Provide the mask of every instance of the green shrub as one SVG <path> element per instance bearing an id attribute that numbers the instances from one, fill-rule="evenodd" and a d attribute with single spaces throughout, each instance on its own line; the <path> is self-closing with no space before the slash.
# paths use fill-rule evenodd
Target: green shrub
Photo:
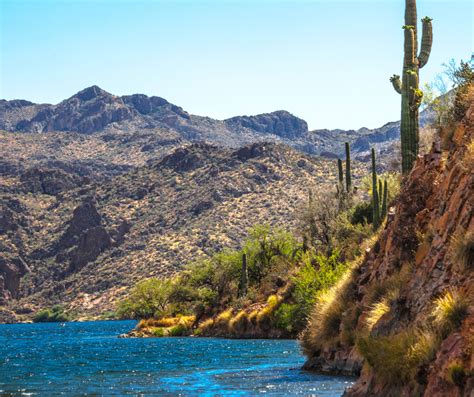
<path id="1" fill-rule="evenodd" d="M 128 297 L 120 302 L 118 306 L 117 313 L 120 318 L 149 318 L 164 316 L 169 308 L 171 295 L 173 289 L 173 284 L 172 280 L 161 280 L 156 278 L 152 278 L 140 282 L 132 289 Z"/>
<path id="2" fill-rule="evenodd" d="M 158 337 L 164 337 L 165 335 L 164 329 L 162 328 L 154 328 L 152 332 L 153 336 Z"/>
<path id="3" fill-rule="evenodd" d="M 71 320 L 69 316 L 65 313 L 63 307 L 60 305 L 56 305 L 49 309 L 43 309 L 36 313 L 33 318 L 33 322 L 66 322 Z"/>
<path id="4" fill-rule="evenodd" d="M 372 205 L 370 201 L 366 201 L 368 202 L 363 202 L 356 204 L 353 208 L 350 213 L 350 221 L 353 225 L 362 224 L 371 224 L 372 222 L 373 211 L 372 210 Z"/>
<path id="5" fill-rule="evenodd" d="M 171 327 L 169 331 L 169 336 L 174 337 L 182 336 L 186 336 L 189 335 L 190 331 L 190 330 L 186 325 L 182 324 L 178 324 L 178 325 Z"/>
<path id="6" fill-rule="evenodd" d="M 447 381 L 457 386 L 462 388 L 464 385 L 467 377 L 467 373 L 463 365 L 458 359 L 448 364 L 447 368 L 446 377 Z"/>
<path id="7" fill-rule="evenodd" d="M 305 324 L 305 318 L 303 318 L 300 305 L 283 303 L 275 312 L 274 317 L 274 325 L 278 328 L 286 331 L 291 334 L 293 334 L 302 330 Z"/>

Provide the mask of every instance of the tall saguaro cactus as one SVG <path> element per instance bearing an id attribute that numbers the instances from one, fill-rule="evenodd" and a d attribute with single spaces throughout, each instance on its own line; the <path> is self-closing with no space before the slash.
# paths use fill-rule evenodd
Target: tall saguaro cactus
<path id="1" fill-rule="evenodd" d="M 427 64 L 431 51 L 433 35 L 432 32 L 432 19 L 428 17 L 422 18 L 422 24 L 423 28 L 420 52 L 418 56 L 417 17 L 416 0 L 406 0 L 404 34 L 404 52 L 403 73 L 401 81 L 399 75 L 393 75 L 390 79 L 396 92 L 401 93 L 401 141 L 402 163 L 402 172 L 406 173 L 411 170 L 418 154 L 419 146 L 419 108 L 423 95 L 419 87 L 419 69 L 423 67 Z"/>
<path id="2" fill-rule="evenodd" d="M 371 149 L 372 169 L 372 202 L 373 218 L 373 222 L 372 222 L 374 230 L 377 230 L 380 225 L 380 212 L 379 195 L 377 185 L 376 160 L 375 162 L 375 152 L 374 148 Z"/>
<path id="3" fill-rule="evenodd" d="M 247 258 L 246 253 L 243 253 L 242 256 L 241 276 L 240 283 L 239 296 L 244 296 L 247 294 L 248 288 L 248 277 Z"/>
<path id="4" fill-rule="evenodd" d="M 348 142 L 345 143 L 346 161 L 346 189 L 347 193 L 351 193 L 351 187 L 352 183 L 351 174 L 351 167 L 350 150 L 350 146 Z"/>

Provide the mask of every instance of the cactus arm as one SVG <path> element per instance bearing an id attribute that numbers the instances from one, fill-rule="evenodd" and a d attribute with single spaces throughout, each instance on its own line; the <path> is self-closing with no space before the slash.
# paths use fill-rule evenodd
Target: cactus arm
<path id="1" fill-rule="evenodd" d="M 417 22 L 417 13 L 416 0 L 406 0 L 405 5 L 405 25 L 413 28 L 413 45 L 414 57 L 418 53 L 417 48 L 418 43 L 417 36 L 417 28 L 416 30 Z"/>
<path id="2" fill-rule="evenodd" d="M 424 67 L 428 62 L 431 51 L 433 39 L 432 24 L 432 18 L 426 17 L 422 19 L 423 28 L 422 33 L 422 37 L 420 53 L 418 57 L 419 65 L 420 68 Z"/>
<path id="3" fill-rule="evenodd" d="M 405 36 L 404 43 L 404 65 L 407 67 L 411 67 L 415 65 L 416 55 L 415 49 L 416 45 L 415 38 L 415 28 L 412 26 L 406 25 L 403 27 Z"/>
<path id="4" fill-rule="evenodd" d="M 393 87 L 397 93 L 401 94 L 402 92 L 402 83 L 400 79 L 400 76 L 394 74 L 390 79 L 391 84 L 392 82 Z"/>

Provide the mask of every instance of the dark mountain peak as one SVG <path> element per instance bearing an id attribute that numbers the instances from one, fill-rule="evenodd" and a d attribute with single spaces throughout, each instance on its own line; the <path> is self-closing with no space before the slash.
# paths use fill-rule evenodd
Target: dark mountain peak
<path id="1" fill-rule="evenodd" d="M 308 132 L 308 126 L 306 122 L 287 111 L 280 110 L 270 113 L 261 114 L 253 116 L 238 116 L 225 120 L 226 124 L 231 128 L 244 128 L 253 130 L 261 133 L 274 134 L 284 138 L 296 138 Z"/>
<path id="2" fill-rule="evenodd" d="M 164 167 L 172 169 L 179 172 L 187 172 L 203 166 L 212 158 L 213 158 L 218 150 L 217 146 L 202 142 L 198 142 L 192 144 L 180 147 L 176 149 L 170 154 L 166 156 L 158 163 L 158 167 Z"/>
<path id="3" fill-rule="evenodd" d="M 98 85 L 94 85 L 80 91 L 71 97 L 70 99 L 75 98 L 76 98 L 82 101 L 88 101 L 95 98 L 100 97 L 109 96 L 107 97 L 112 97 L 113 95 L 97 86 Z"/>

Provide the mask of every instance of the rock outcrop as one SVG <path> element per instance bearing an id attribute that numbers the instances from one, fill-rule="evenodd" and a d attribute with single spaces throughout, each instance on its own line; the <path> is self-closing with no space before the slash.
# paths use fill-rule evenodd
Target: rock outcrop
<path id="1" fill-rule="evenodd" d="M 5 303 L 9 300 L 18 298 L 20 289 L 20 279 L 31 270 L 20 256 L 12 256 L 4 254 L 0 254 L 0 305 Z"/>
<path id="2" fill-rule="evenodd" d="M 236 129 L 247 128 L 261 133 L 274 134 L 283 138 L 287 138 L 291 139 L 299 137 L 308 132 L 308 126 L 306 122 L 286 111 L 277 111 L 272 113 L 253 116 L 238 116 L 226 120 L 226 124 L 232 129 Z"/>

